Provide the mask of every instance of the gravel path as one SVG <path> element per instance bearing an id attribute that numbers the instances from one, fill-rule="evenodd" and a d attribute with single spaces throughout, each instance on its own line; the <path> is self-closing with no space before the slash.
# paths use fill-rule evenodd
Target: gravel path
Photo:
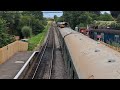
<path id="1" fill-rule="evenodd" d="M 59 42 L 56 31 L 55 30 L 54 28 L 55 40 L 55 59 L 53 65 L 54 69 L 53 67 L 52 75 L 52 79 L 69 79 L 69 74 L 68 76 L 67 69 L 66 68 L 61 54 Z"/>

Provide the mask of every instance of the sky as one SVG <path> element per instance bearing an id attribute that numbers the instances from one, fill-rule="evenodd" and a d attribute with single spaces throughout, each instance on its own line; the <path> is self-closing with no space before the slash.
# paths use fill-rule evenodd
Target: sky
<path id="1" fill-rule="evenodd" d="M 101 12 L 102 14 L 106 12 L 110 14 L 110 11 L 103 11 Z"/>
<path id="2" fill-rule="evenodd" d="M 55 14 L 56 15 L 59 17 L 63 15 L 63 12 L 61 11 L 43 11 L 43 17 L 45 17 L 50 18 L 48 17 L 53 18 Z M 109 11 L 101 11 L 102 14 L 106 12 L 109 13 L 111 12 Z"/>
<path id="3" fill-rule="evenodd" d="M 56 15 L 59 17 L 63 15 L 63 12 L 61 11 L 43 11 L 43 17 L 47 17 L 48 19 L 48 17 L 53 18 L 55 14 Z M 50 12 L 50 13 L 49 14 L 49 12 Z"/>

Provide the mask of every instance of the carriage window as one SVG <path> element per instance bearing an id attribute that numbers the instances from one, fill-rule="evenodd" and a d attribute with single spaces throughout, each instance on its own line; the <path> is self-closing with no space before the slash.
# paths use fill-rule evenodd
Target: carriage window
<path id="1" fill-rule="evenodd" d="M 94 39 L 97 40 L 97 32 L 94 32 Z"/>
<path id="2" fill-rule="evenodd" d="M 118 43 L 119 41 L 119 35 L 115 35 L 115 42 Z"/>
<path id="3" fill-rule="evenodd" d="M 101 33 L 101 40 L 104 41 L 104 33 Z"/>

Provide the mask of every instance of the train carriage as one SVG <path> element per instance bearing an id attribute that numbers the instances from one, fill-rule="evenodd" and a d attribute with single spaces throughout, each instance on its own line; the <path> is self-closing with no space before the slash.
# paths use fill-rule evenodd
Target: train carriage
<path id="1" fill-rule="evenodd" d="M 90 31 L 89 29 L 89 34 L 90 38 L 95 39 L 93 40 L 97 40 L 97 37 L 96 36 L 100 34 L 101 36 L 102 34 L 102 38 L 101 41 L 105 41 L 104 42 L 109 44 L 114 43 L 119 43 L 120 41 L 120 37 L 119 39 L 120 34 L 120 30 L 104 29 L 91 29 Z M 95 33 L 96 33 L 96 34 L 95 35 Z"/>
<path id="2" fill-rule="evenodd" d="M 57 27 L 63 28 L 68 27 L 69 27 L 69 23 L 67 22 L 57 22 Z"/>
<path id="3" fill-rule="evenodd" d="M 72 33 L 77 33 L 78 35 L 78 33 L 69 28 L 61 28 L 63 29 L 59 28 L 57 31 L 58 33 L 60 46 L 61 46 L 62 53 L 65 64 L 65 65 L 68 70 L 68 72 L 71 78 L 78 79 L 78 75 L 77 74 L 74 66 L 72 61 L 70 53 L 66 44 L 66 43 L 65 39 L 64 41 L 65 37 L 68 37 L 66 36 Z"/>
<path id="4" fill-rule="evenodd" d="M 63 57 L 68 70 L 71 77 L 71 78 L 76 79 L 116 79 L 120 78 L 119 74 L 120 70 L 120 53 L 102 44 L 98 43 L 92 39 L 91 39 L 84 35 L 74 31 L 72 29 L 68 28 L 63 28 L 56 31 L 60 33 L 59 37 L 63 54 Z M 112 35 L 111 37 L 113 37 Z M 117 37 L 118 39 L 118 36 Z"/>

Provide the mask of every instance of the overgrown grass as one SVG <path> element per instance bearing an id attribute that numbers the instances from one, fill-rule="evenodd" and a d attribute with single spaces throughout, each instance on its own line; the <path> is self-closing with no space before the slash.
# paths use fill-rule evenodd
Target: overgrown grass
<path id="1" fill-rule="evenodd" d="M 43 43 L 44 39 L 46 36 L 48 30 L 50 26 L 50 23 L 48 23 L 48 24 L 43 31 L 39 34 L 30 38 L 28 41 L 29 45 L 28 46 L 28 50 L 31 51 L 35 49 L 36 46 L 37 48 L 37 45 Z"/>

